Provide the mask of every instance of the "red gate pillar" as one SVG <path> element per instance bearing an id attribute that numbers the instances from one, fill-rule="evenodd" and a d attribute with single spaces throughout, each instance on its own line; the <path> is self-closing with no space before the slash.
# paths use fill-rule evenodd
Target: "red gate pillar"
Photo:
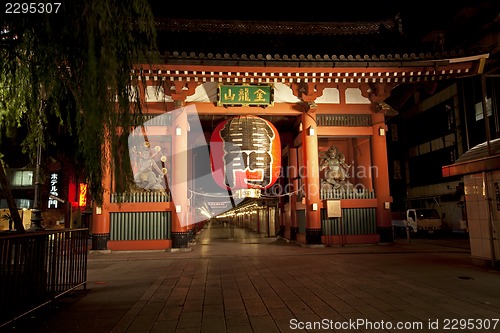
<path id="1" fill-rule="evenodd" d="M 172 183 L 170 187 L 173 202 L 174 206 L 172 214 L 172 248 L 184 248 L 188 247 L 189 237 L 189 233 L 188 208 L 189 210 L 187 185 L 188 177 L 188 121 L 187 112 L 184 108 L 181 102 L 175 100 L 176 108 L 172 113 Z"/>
<path id="2" fill-rule="evenodd" d="M 101 206 L 95 205 L 94 204 L 91 229 L 92 237 L 92 250 L 107 250 L 108 246 L 107 244 L 110 238 L 110 215 L 109 211 L 110 199 L 111 174 L 110 173 L 109 161 L 106 161 L 107 165 L 103 167 L 102 181 L 103 193 L 103 201 Z M 104 148 L 109 150 L 109 146 Z"/>
<path id="3" fill-rule="evenodd" d="M 392 242 L 392 226 L 390 210 L 389 206 L 392 201 L 392 197 L 390 196 L 389 179 L 387 153 L 385 116 L 383 112 L 372 114 L 372 127 L 373 131 L 372 140 L 372 155 L 371 153 L 373 164 L 372 173 L 374 188 L 377 200 L 377 232 L 379 233 L 381 242 Z"/>
<path id="4" fill-rule="evenodd" d="M 298 227 L 296 215 L 297 204 L 296 206 L 297 198 L 298 183 L 299 169 L 297 157 L 298 149 L 296 148 L 289 148 L 289 162 L 288 164 L 289 168 L 288 172 L 290 181 L 293 185 L 292 189 L 294 193 L 290 197 L 290 222 L 289 235 L 286 235 L 287 238 L 295 241 L 298 231 Z"/>
<path id="5" fill-rule="evenodd" d="M 303 184 L 304 188 L 306 211 L 306 226 L 305 235 L 301 234 L 296 235 L 298 243 L 315 244 L 321 244 L 321 227 L 320 210 L 321 204 L 319 187 L 320 181 L 318 163 L 318 147 L 316 123 L 316 117 L 315 113 L 311 111 L 303 113 L 301 117 L 302 125 L 303 165 L 299 171 L 300 176 L 304 180 Z"/>

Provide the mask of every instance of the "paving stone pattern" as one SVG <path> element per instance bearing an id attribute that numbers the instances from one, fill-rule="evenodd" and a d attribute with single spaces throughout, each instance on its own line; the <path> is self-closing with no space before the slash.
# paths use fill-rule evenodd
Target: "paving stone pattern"
<path id="1" fill-rule="evenodd" d="M 260 238 L 244 230 L 215 225 L 206 227 L 188 249 L 174 251 L 89 253 L 87 290 L 78 290 L 4 328 L 9 332 L 90 332 L 94 333 L 191 332 L 370 332 L 500 332 L 500 306 L 500 270 L 472 265 L 466 239 L 447 241 L 418 239 L 408 242 L 402 238 L 391 244 L 333 247 L 303 247 L 279 238 Z M 445 330 L 445 323 L 453 324 L 452 319 L 468 320 L 470 330 L 460 328 L 459 320 L 455 329 Z M 488 323 L 492 326 L 496 323 L 496 329 L 477 328 Z M 397 323 L 406 325 L 408 329 L 396 329 Z"/>

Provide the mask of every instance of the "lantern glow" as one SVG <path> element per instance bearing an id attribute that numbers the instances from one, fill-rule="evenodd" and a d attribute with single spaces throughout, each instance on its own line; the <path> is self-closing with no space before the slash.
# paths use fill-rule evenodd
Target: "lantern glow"
<path id="1" fill-rule="evenodd" d="M 216 182 L 221 188 L 230 190 L 249 189 L 265 189 L 271 187 L 279 177 L 281 162 L 281 145 L 278 131 L 271 122 L 256 116 L 236 116 L 221 122 L 212 133 L 210 144 L 210 154 L 212 174 Z"/>

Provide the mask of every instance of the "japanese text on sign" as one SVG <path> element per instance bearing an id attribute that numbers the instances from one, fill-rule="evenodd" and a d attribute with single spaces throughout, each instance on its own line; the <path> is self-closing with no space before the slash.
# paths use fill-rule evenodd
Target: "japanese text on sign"
<path id="1" fill-rule="evenodd" d="M 218 93 L 218 105 L 246 105 L 244 106 L 253 105 L 268 106 L 273 105 L 273 95 L 272 86 L 268 85 L 220 85 Z"/>
<path id="2" fill-rule="evenodd" d="M 50 188 L 49 193 L 51 196 L 58 197 L 58 190 L 59 192 L 58 185 L 58 180 L 59 176 L 58 173 L 54 173 L 50 174 Z M 49 197 L 48 204 L 48 208 L 58 208 L 58 202 L 57 200 L 52 198 L 53 197 Z"/>

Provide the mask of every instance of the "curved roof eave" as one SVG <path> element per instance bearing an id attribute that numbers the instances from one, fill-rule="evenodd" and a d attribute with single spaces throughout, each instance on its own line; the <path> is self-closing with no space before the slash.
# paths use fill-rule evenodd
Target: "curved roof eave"
<path id="1" fill-rule="evenodd" d="M 443 177 L 457 176 L 478 173 L 500 169 L 500 139 L 495 139 L 477 145 L 467 151 L 461 156 L 457 160 L 454 164 L 448 165 L 442 167 L 442 173 Z"/>
<path id="2" fill-rule="evenodd" d="M 221 56 L 202 59 L 179 55 L 164 59 L 158 63 L 150 64 L 146 61 L 138 62 L 134 69 L 136 74 L 154 77 L 155 81 L 160 77 L 180 80 L 195 78 L 201 81 L 221 80 L 225 82 L 230 82 L 247 79 L 251 76 L 262 82 L 288 82 L 292 80 L 308 82 L 340 83 L 345 82 L 360 83 L 377 82 L 414 83 L 428 81 L 438 81 L 482 74 L 488 54 L 444 59 L 381 61 L 350 61 L 300 60 L 278 61 L 262 57 L 251 59 L 236 59 Z"/>
<path id="3" fill-rule="evenodd" d="M 359 67 L 407 67 L 436 66 L 484 61 L 489 57 L 489 53 L 484 53 L 469 55 L 443 52 L 432 54 L 429 53 L 416 55 L 415 53 L 410 54 L 364 55 L 322 55 L 302 54 L 298 55 L 260 54 L 241 55 L 235 54 L 192 53 L 182 52 L 167 52 L 156 57 L 160 61 L 156 64 L 182 64 L 205 65 L 236 66 L 273 67 Z"/>

